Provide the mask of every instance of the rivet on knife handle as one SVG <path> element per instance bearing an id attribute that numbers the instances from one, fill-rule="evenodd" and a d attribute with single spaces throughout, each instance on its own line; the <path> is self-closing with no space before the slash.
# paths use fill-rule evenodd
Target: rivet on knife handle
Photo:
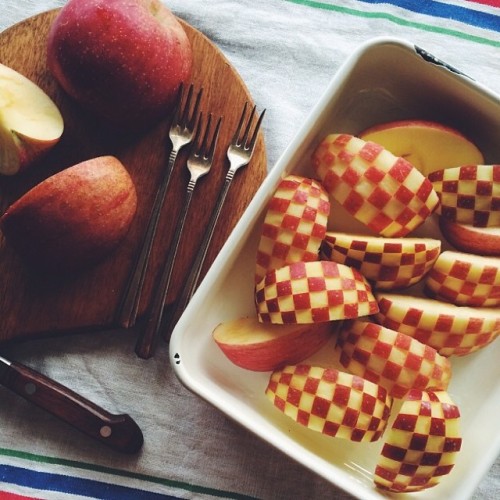
<path id="1" fill-rule="evenodd" d="M 9 362 L 0 356 L 0 364 L 3 368 L 1 372 L 0 383 L 25 399 L 44 409 L 89 436 L 94 438 L 116 451 L 133 454 L 139 451 L 143 443 L 143 434 L 135 421 L 128 414 L 115 415 L 110 413 L 66 387 L 34 370 L 15 362 Z"/>

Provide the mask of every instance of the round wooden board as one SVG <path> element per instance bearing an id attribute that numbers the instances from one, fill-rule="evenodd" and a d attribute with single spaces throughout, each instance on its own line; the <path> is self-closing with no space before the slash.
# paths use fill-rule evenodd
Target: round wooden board
<path id="1" fill-rule="evenodd" d="M 115 252 L 97 266 L 78 275 L 43 278 L 29 270 L 0 235 L 0 342 L 95 329 L 104 329 L 111 325 L 127 278 L 145 228 L 162 169 L 166 166 L 171 146 L 168 136 L 168 119 L 142 136 L 125 140 L 107 133 L 83 110 L 62 92 L 46 67 L 46 39 L 50 26 L 58 11 L 54 10 L 32 17 L 0 33 L 0 62 L 20 72 L 35 82 L 51 96 L 58 105 L 65 120 L 65 130 L 62 140 L 40 163 L 22 175 L 0 178 L 0 200 L 2 212 L 16 199 L 33 186 L 50 175 L 85 159 L 106 154 L 116 155 L 129 170 L 137 188 L 139 203 L 137 214 L 126 239 Z M 247 101 L 254 104 L 242 80 L 218 48 L 198 31 L 181 21 L 191 41 L 194 53 L 193 84 L 204 89 L 202 111 L 224 117 L 212 171 L 200 181 L 195 191 L 174 271 L 172 286 L 167 303 L 175 298 L 194 258 L 228 168 L 226 151 L 238 123 L 243 105 Z M 238 172 L 229 191 L 204 267 L 205 273 L 267 173 L 267 163 L 263 136 L 260 132 L 253 159 L 248 166 Z M 184 198 L 189 177 L 185 164 L 188 151 L 185 147 L 178 157 L 162 215 L 140 310 L 143 314 L 149 303 L 159 270 L 164 260 Z"/>

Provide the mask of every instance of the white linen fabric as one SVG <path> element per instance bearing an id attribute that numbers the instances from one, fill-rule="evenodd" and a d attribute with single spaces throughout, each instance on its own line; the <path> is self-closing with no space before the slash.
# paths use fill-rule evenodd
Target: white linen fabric
<path id="1" fill-rule="evenodd" d="M 0 387 L 0 491 L 39 498 L 114 498 L 93 482 L 123 487 L 120 498 L 208 498 L 212 497 L 282 499 L 289 498 L 352 498 L 304 468 L 225 417 L 222 413 L 186 390 L 178 381 L 169 365 L 167 344 L 162 344 L 154 358 L 147 361 L 138 359 L 133 352 L 135 337 L 133 332 L 75 335 L 69 337 L 34 340 L 2 349 L 5 355 L 26 364 L 71 387 L 114 413 L 128 413 L 136 419 L 145 434 L 145 446 L 137 457 L 122 456 L 105 449 Z M 498 29 L 423 12 L 428 2 L 422 2 L 420 13 L 386 2 L 352 0 L 315 2 L 276 0 L 166 0 L 166 4 L 180 17 L 211 39 L 223 52 L 242 77 L 260 109 L 268 108 L 263 127 L 270 169 L 290 141 L 340 65 L 358 45 L 376 36 L 398 36 L 421 46 L 434 55 L 500 93 L 500 34 Z M 0 30 L 37 13 L 64 5 L 63 0 L 2 0 L 0 7 Z M 498 459 L 481 483 L 473 498 L 500 498 L 500 463 Z M 465 1 L 449 0 L 442 5 L 468 8 L 473 13 L 499 13 L 495 7 Z M 68 489 L 55 487 L 59 476 L 67 479 Z M 16 471 L 22 479 L 12 480 Z"/>

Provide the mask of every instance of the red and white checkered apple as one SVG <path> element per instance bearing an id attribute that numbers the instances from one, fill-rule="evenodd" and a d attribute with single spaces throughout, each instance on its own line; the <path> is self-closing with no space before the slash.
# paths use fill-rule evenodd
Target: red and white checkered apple
<path id="1" fill-rule="evenodd" d="M 392 330 L 370 322 L 359 320 L 352 320 L 344 323 L 337 340 L 337 348 L 340 352 L 340 363 L 350 372 L 380 385 L 387 389 L 391 397 L 402 398 L 411 389 L 447 389 L 451 376 L 451 365 L 449 359 L 438 354 L 436 350 L 403 333 Z"/>
<path id="2" fill-rule="evenodd" d="M 295 175 L 290 175 L 282 179 L 268 204 L 258 248 L 255 282 L 258 283 L 269 271 L 297 261 L 314 261 L 319 259 L 319 248 L 325 234 L 330 210 L 330 204 L 328 195 L 320 183 L 315 180 Z"/>
<path id="3" fill-rule="evenodd" d="M 428 177 L 440 199 L 440 204 L 435 212 L 447 220 L 464 224 L 470 224 L 477 227 L 491 227 L 500 226 L 500 165 L 465 165 L 459 167 L 444 169 L 430 173 Z"/>
<path id="4" fill-rule="evenodd" d="M 265 392 L 269 400 L 281 411 L 296 422 L 316 431 L 332 437 L 342 438 L 358 442 L 373 442 L 380 438 L 386 426 L 392 404 L 392 399 L 384 388 L 360 377 L 331 368 L 324 368 L 302 364 L 287 366 L 281 370 L 273 372 Z"/>
<path id="5" fill-rule="evenodd" d="M 213 332 L 213 337 L 216 343 L 229 360 L 236 365 L 245 369 L 255 371 L 271 371 L 289 364 L 300 363 L 323 347 L 326 343 L 338 329 L 340 322 L 331 322 L 302 325 L 295 324 L 279 325 L 259 322 L 256 317 L 247 317 L 225 322 L 218 325 Z"/>
<path id="6" fill-rule="evenodd" d="M 431 297 L 462 306 L 482 306 L 491 307 L 500 305 L 500 259 L 495 257 L 484 257 L 461 252 L 447 251 L 441 253 L 425 280 L 425 292 Z"/>
<path id="7" fill-rule="evenodd" d="M 354 318 L 373 314 L 378 311 L 378 307 L 368 282 L 356 269 L 329 261 L 317 261 L 313 262 L 298 262 L 270 272 L 264 278 L 256 287 L 255 298 L 258 317 L 261 322 L 279 324 L 294 323 L 305 324 Z"/>
<path id="8" fill-rule="evenodd" d="M 314 152 L 312 158 L 313 168 L 330 195 L 354 217 L 376 233 L 386 237 L 403 237 L 422 224 L 438 205 L 439 199 L 430 182 L 422 173 L 405 159 L 394 155 L 378 144 L 366 141 L 348 134 L 331 134 L 324 139 Z"/>
<path id="9" fill-rule="evenodd" d="M 443 356 L 463 356 L 479 350 L 494 341 L 500 335 L 500 312 L 497 308 L 457 306 L 453 304 L 429 298 L 381 292 L 376 294 L 380 310 L 374 317 L 379 324 L 386 327 L 406 334 L 434 348 Z"/>
<path id="10" fill-rule="evenodd" d="M 387 290 L 408 287 L 420 281 L 432 267 L 441 250 L 441 240 L 429 238 L 391 238 L 334 232 L 327 232 L 321 247 L 323 255 L 330 260 L 356 268 L 371 282 L 375 289 Z"/>
<path id="11" fill-rule="evenodd" d="M 443 477 L 450 473 L 454 466 L 462 444 L 460 429 L 460 411 L 446 391 L 425 391 L 414 389 L 407 394 L 393 423 L 387 432 L 383 447 L 375 471 L 374 482 L 380 488 L 394 492 L 414 492 L 423 490 L 437 485 Z"/>

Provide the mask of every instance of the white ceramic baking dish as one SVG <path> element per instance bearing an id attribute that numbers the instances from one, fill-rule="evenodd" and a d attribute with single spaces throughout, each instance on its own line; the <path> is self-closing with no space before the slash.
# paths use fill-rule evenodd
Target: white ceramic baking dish
<path id="1" fill-rule="evenodd" d="M 310 153 L 324 136 L 332 132 L 357 133 L 374 124 L 392 120 L 415 118 L 434 120 L 457 128 L 474 141 L 483 152 L 487 163 L 500 163 L 500 97 L 481 85 L 406 41 L 390 38 L 377 38 L 358 48 L 336 73 L 327 89 L 258 191 L 175 328 L 170 343 L 170 359 L 177 375 L 183 384 L 236 421 L 302 464 L 353 495 L 365 500 L 392 497 L 373 486 L 373 472 L 383 442 L 360 444 L 327 437 L 303 427 L 284 416 L 271 405 L 264 394 L 270 373 L 253 373 L 232 365 L 213 342 L 211 335 L 215 326 L 221 322 L 255 313 L 253 298 L 253 279 L 257 246 L 266 205 L 281 177 L 291 172 L 311 176 Z M 438 486 L 417 494 L 418 498 L 468 499 L 500 452 L 500 430 L 498 424 L 500 412 L 500 340 L 484 349 L 465 358 L 453 358 L 453 377 L 449 391 L 462 412 L 463 445 L 455 468 Z M 431 222 L 418 231 L 436 233 L 436 225 Z"/>

